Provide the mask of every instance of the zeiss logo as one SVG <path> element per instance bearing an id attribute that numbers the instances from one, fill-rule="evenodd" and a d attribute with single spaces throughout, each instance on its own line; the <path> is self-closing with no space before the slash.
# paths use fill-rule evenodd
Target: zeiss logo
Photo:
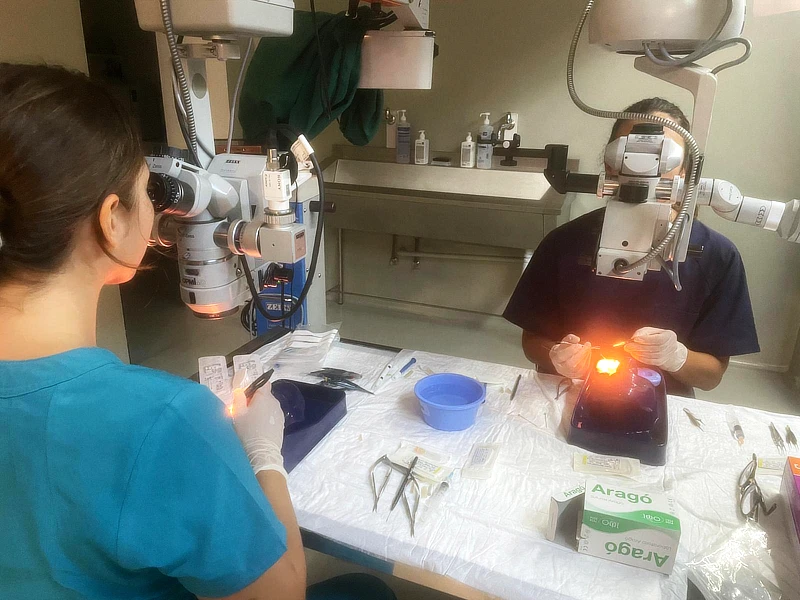
<path id="1" fill-rule="evenodd" d="M 229 159 L 225 161 L 225 164 L 240 164 L 240 160 L 230 159 Z"/>

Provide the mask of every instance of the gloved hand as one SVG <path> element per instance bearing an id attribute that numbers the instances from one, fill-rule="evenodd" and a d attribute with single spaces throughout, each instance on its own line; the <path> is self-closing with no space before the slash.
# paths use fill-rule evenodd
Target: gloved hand
<path id="1" fill-rule="evenodd" d="M 281 452 L 284 438 L 284 414 L 279 402 L 271 392 L 271 385 L 268 383 L 257 391 L 252 398 L 249 407 L 241 387 L 234 390 L 234 428 L 245 450 L 255 473 L 270 470 L 278 472 L 287 477 Z"/>
<path id="2" fill-rule="evenodd" d="M 688 356 L 688 350 L 686 346 L 678 341 L 676 332 L 649 327 L 637 330 L 624 348 L 634 359 L 644 364 L 655 366 L 671 373 L 679 371 L 686 363 Z"/>
<path id="3" fill-rule="evenodd" d="M 573 379 L 585 379 L 591 368 L 592 344 L 587 342 L 583 344 L 578 336 L 569 333 L 560 343 L 553 346 L 550 351 L 549 356 L 557 372 L 565 377 Z"/>

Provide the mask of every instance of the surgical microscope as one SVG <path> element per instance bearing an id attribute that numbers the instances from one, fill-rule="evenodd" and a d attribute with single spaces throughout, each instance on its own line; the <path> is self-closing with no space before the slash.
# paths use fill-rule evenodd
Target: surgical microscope
<path id="1" fill-rule="evenodd" d="M 567 168 L 568 146 L 550 145 L 543 149 L 496 147 L 494 153 L 512 162 L 515 157 L 541 158 L 547 162 L 544 174 L 556 191 L 594 194 L 608 201 L 594 266 L 597 276 L 642 280 L 649 270 L 666 269 L 677 290 L 681 289 L 679 265 L 686 260 L 696 205 L 706 205 L 728 220 L 776 232 L 783 239 L 800 244 L 800 199 L 786 203 L 745 196 L 731 182 L 701 177 L 704 153 L 708 139 L 719 73 L 748 59 L 752 44 L 742 36 L 746 14 L 746 0 L 694 0 L 675 2 L 660 0 L 589 0 L 582 14 L 571 44 L 568 58 L 567 83 L 572 101 L 585 113 L 601 118 L 639 121 L 630 134 L 613 141 L 606 147 L 605 162 L 616 175 L 571 173 Z M 693 123 L 689 131 L 669 120 L 653 115 L 599 110 L 584 103 L 576 90 L 574 66 L 578 45 L 588 21 L 590 43 L 621 54 L 638 56 L 634 62 L 635 69 L 690 91 L 694 97 Z M 741 47 L 742 56 L 711 68 L 700 66 L 696 62 L 728 47 Z M 684 140 L 685 149 L 664 133 L 670 128 Z M 666 177 L 683 164 L 685 168 L 682 175 Z M 678 215 L 670 218 L 674 206 Z"/>
<path id="2" fill-rule="evenodd" d="M 518 143 L 495 148 L 496 156 L 545 158 L 545 175 L 555 191 L 597 194 L 608 201 L 595 267 L 598 276 L 642 280 L 648 270 L 665 269 L 680 290 L 680 264 L 686 260 L 696 205 L 707 205 L 725 219 L 777 232 L 782 239 L 800 243 L 800 200 L 784 203 L 745 196 L 731 182 L 702 178 L 703 155 L 708 139 L 719 73 L 747 59 L 751 43 L 741 36 L 746 18 L 746 0 L 589 0 L 582 14 L 569 50 L 567 81 L 571 98 L 580 109 L 595 117 L 641 121 L 630 134 L 611 143 L 606 150 L 606 161 L 618 175 L 572 173 L 568 168 L 568 145 L 550 145 L 543 149 L 518 148 Z M 135 0 L 140 27 L 166 35 L 160 50 L 170 58 L 176 111 L 190 157 L 148 156 L 151 177 L 149 191 L 158 216 L 151 241 L 154 245 L 177 248 L 182 299 L 198 317 L 218 318 L 234 313 L 249 300 L 267 322 L 324 323 L 324 269 L 320 265 L 325 204 L 322 171 L 309 142 L 300 133 L 288 132 L 299 171 L 294 177 L 285 155 L 270 147 L 265 155 L 215 154 L 205 61 L 241 57 L 239 42 L 244 38 L 292 35 L 294 0 L 204 0 L 200 11 L 195 0 Z M 691 130 L 654 115 L 597 110 L 584 103 L 575 88 L 574 65 L 578 46 L 588 22 L 590 43 L 618 53 L 635 56 L 634 68 L 692 92 L 695 100 Z M 428 29 L 428 0 L 413 3 L 392 2 L 393 11 L 406 10 L 407 28 Z M 711 69 L 696 63 L 727 47 L 742 47 L 742 56 Z M 288 304 L 265 298 L 267 292 L 291 284 Z M 309 309 L 309 289 L 313 280 L 318 283 L 316 309 Z M 673 129 L 685 142 L 682 147 L 663 132 Z M 684 174 L 668 178 L 666 174 L 685 164 Z M 203 40 L 181 43 L 178 36 L 196 36 Z M 396 48 L 386 48 L 396 62 Z M 417 67 L 407 61 L 406 68 L 412 71 Z"/>
<path id="3" fill-rule="evenodd" d="M 176 113 L 189 157 L 170 152 L 146 157 L 151 176 L 147 190 L 157 214 L 150 245 L 177 249 L 181 299 L 199 318 L 219 319 L 236 313 L 247 304 L 251 334 L 279 323 L 287 327 L 326 325 L 323 232 L 325 212 L 333 207 L 326 203 L 322 169 L 306 136 L 280 124 L 266 144 L 266 155 L 231 154 L 231 132 L 225 153 L 215 154 L 206 61 L 242 58 L 244 70 L 254 38 L 291 36 L 294 22 L 294 0 L 134 0 L 140 28 L 159 33 L 159 52 L 169 60 Z M 418 0 L 413 3 L 393 2 L 389 13 L 384 12 L 380 2 L 370 2 L 381 26 L 398 20 L 409 31 L 408 50 L 414 57 L 429 52 L 428 73 L 406 60 L 396 46 L 396 37 L 374 34 L 363 49 L 365 62 L 379 66 L 389 59 L 407 63 L 405 75 L 386 72 L 362 73 L 362 87 L 387 87 L 418 88 L 430 81 L 433 55 L 432 35 L 419 36 L 417 30 L 427 30 L 430 0 Z M 291 154 L 278 151 L 277 136 L 290 139 Z M 349 10 L 357 10 L 360 0 L 349 0 Z M 232 111 L 229 128 L 233 129 L 234 115 Z M 233 112 L 238 98 L 234 93 Z"/>

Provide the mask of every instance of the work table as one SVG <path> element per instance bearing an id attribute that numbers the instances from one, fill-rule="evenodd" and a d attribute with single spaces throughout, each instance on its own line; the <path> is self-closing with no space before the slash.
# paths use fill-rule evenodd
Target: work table
<path id="1" fill-rule="evenodd" d="M 742 524 L 737 508 L 736 481 L 754 452 L 761 457 L 777 456 L 767 428 L 770 422 L 800 431 L 800 418 L 733 406 L 747 439 L 742 449 L 731 436 L 726 420 L 726 406 L 677 397 L 669 397 L 670 435 L 666 467 L 643 467 L 641 476 L 625 485 L 664 490 L 674 497 L 683 532 L 674 572 L 669 577 L 580 554 L 545 540 L 550 497 L 586 480 L 572 469 L 572 456 L 579 449 L 566 444 L 566 427 L 578 392 L 573 390 L 556 399 L 556 390 L 561 379 L 518 368 L 408 350 L 401 353 L 340 342 L 332 347 L 323 364 L 362 373 L 361 384 L 370 387 L 390 360 L 404 364 L 413 356 L 418 361 L 407 377 L 392 382 L 373 396 L 348 391 L 348 415 L 290 475 L 289 487 L 308 546 L 466 598 L 613 599 L 686 599 L 688 561 Z M 473 444 L 493 441 L 503 446 L 491 480 L 456 480 L 438 502 L 421 504 L 413 538 L 403 509 L 389 513 L 388 502 L 375 514 L 368 470 L 378 458 L 397 449 L 402 440 L 450 455 L 452 466 L 462 467 Z M 487 399 L 474 426 L 466 431 L 449 433 L 433 430 L 423 422 L 413 390 L 414 383 L 430 372 L 458 372 L 488 383 Z M 784 584 L 784 598 L 794 598 L 800 588 L 797 560 L 788 544 L 783 506 L 771 516 L 760 520 L 770 536 L 776 573 Z M 759 473 L 758 480 L 768 498 L 778 493 L 780 478 Z M 275 377 L 315 381 L 305 373 L 279 368 Z M 280 341 L 258 350 L 267 365 L 278 349 Z M 702 431 L 690 423 L 682 408 L 688 408 L 706 424 Z M 518 374 L 523 376 L 514 402 L 509 395 Z M 393 492 L 399 481 L 392 480 L 387 488 Z"/>

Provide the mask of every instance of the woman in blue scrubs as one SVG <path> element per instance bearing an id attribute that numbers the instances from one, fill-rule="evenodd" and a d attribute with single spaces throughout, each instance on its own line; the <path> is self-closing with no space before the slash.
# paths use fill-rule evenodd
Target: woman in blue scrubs
<path id="1" fill-rule="evenodd" d="M 2 599 L 161 599 L 208 598 L 293 600 L 306 597 L 306 570 L 302 543 L 282 465 L 283 413 L 267 387 L 257 394 L 247 412 L 231 421 L 214 395 L 200 385 L 159 372 L 123 364 L 111 353 L 96 347 L 96 316 L 101 288 L 131 280 L 144 255 L 154 215 L 146 190 L 148 174 L 133 117 L 110 93 L 81 74 L 44 66 L 0 64 L 0 533 L 0 595 Z M 309 589 L 309 599 L 394 598 L 381 582 L 359 575 Z"/>

